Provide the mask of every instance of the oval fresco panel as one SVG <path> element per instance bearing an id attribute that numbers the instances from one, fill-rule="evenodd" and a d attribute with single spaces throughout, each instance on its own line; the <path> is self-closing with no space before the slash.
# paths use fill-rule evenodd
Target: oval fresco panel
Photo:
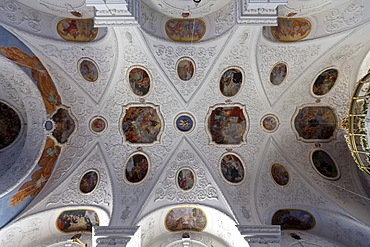
<path id="1" fill-rule="evenodd" d="M 271 29 L 272 36 L 278 41 L 285 42 L 294 42 L 303 39 L 308 36 L 311 31 L 311 24 L 308 20 L 300 18 L 278 18 L 278 24 L 279 25 L 270 27 Z"/>
<path id="2" fill-rule="evenodd" d="M 218 107 L 213 110 L 208 120 L 208 127 L 212 137 L 212 141 L 218 144 L 239 144 L 245 141 L 244 138 L 244 133 L 245 135 L 247 125 L 245 116 L 242 108 L 236 106 L 226 107 Z"/>
<path id="3" fill-rule="evenodd" d="M 184 113 L 178 115 L 175 120 L 175 125 L 180 132 L 183 133 L 189 133 L 194 129 L 195 125 L 194 118 L 190 114 Z"/>
<path id="4" fill-rule="evenodd" d="M 105 118 L 101 117 L 95 117 L 90 120 L 90 128 L 93 133 L 98 134 L 103 133 L 106 129 L 108 125 L 108 124 Z"/>
<path id="5" fill-rule="evenodd" d="M 182 169 L 178 172 L 176 177 L 178 186 L 181 190 L 187 191 L 191 190 L 194 186 L 195 181 L 195 177 L 193 172 L 191 169 L 185 168 L 183 169 Z"/>
<path id="6" fill-rule="evenodd" d="M 281 226 L 281 230 L 309 230 L 313 228 L 315 226 L 316 222 L 315 218 L 309 213 L 305 211 L 296 209 L 279 209 L 281 210 L 276 211 L 272 217 L 272 225 L 279 225 Z"/>
<path id="7" fill-rule="evenodd" d="M 18 115 L 11 107 L 4 103 L 0 102 L 0 150 L 5 148 L 12 144 L 17 138 L 21 130 L 21 121 Z"/>
<path id="8" fill-rule="evenodd" d="M 276 131 L 279 125 L 279 123 L 278 119 L 275 115 L 269 114 L 270 115 L 265 115 L 261 120 L 261 125 L 262 129 L 266 131 L 271 133 Z"/>
<path id="9" fill-rule="evenodd" d="M 280 164 L 275 163 L 271 166 L 271 170 L 270 170 L 272 178 L 273 178 L 274 182 L 280 186 L 282 186 L 284 187 L 288 185 L 290 178 L 289 174 L 285 167 L 284 166 Z"/>
<path id="10" fill-rule="evenodd" d="M 149 162 L 147 157 L 143 154 L 139 153 L 140 154 L 135 154 L 130 157 L 127 162 L 125 168 L 125 173 L 124 177 L 129 183 L 133 183 L 134 184 L 142 182 L 147 175 L 149 170 Z"/>
<path id="11" fill-rule="evenodd" d="M 241 88 L 243 80 L 243 76 L 242 72 L 238 69 L 234 68 L 233 68 L 226 70 L 221 77 L 220 82 L 220 90 L 223 95 L 229 97 L 235 96 L 239 91 Z"/>
<path id="12" fill-rule="evenodd" d="M 129 72 L 129 80 L 130 86 L 135 95 L 141 96 L 145 96 L 148 93 L 150 89 L 151 81 L 147 71 L 141 68 L 132 68 Z"/>
<path id="13" fill-rule="evenodd" d="M 314 94 L 318 96 L 321 96 L 326 94 L 331 90 L 335 83 L 337 79 L 338 75 L 338 70 L 336 69 L 328 69 L 321 73 L 316 79 L 313 85 L 312 89 Z"/>
<path id="14" fill-rule="evenodd" d="M 192 19 L 171 19 L 166 22 L 165 26 L 165 30 L 168 37 L 172 40 L 178 42 L 194 42 L 198 41 L 202 39 L 206 31 L 206 26 L 204 21 L 200 19 L 196 18 Z"/>
<path id="15" fill-rule="evenodd" d="M 277 63 L 272 69 L 270 73 L 270 75 L 269 79 L 271 84 L 276 85 L 280 85 L 285 79 L 288 71 L 287 66 L 285 63 Z"/>
<path id="16" fill-rule="evenodd" d="M 80 190 L 81 192 L 87 194 L 93 191 L 96 187 L 98 183 L 99 177 L 97 172 L 93 171 L 89 171 L 84 174 L 80 181 L 80 186 L 79 184 Z"/>
<path id="17" fill-rule="evenodd" d="M 72 19 L 68 18 L 60 21 L 57 25 L 57 31 L 60 37 L 67 41 L 80 42 L 87 42 L 91 41 L 95 39 L 98 33 L 98 28 L 94 28 L 94 20 L 92 19 Z"/>
<path id="18" fill-rule="evenodd" d="M 95 226 L 99 226 L 99 220 L 98 216 L 96 212 L 92 210 L 80 209 L 76 209 L 78 210 L 72 210 L 64 211 L 58 216 L 57 220 L 56 225 L 58 229 L 59 230 L 65 233 L 76 232 L 92 232 L 92 227 Z"/>
<path id="19" fill-rule="evenodd" d="M 88 58 L 84 58 L 79 61 L 79 68 L 78 68 L 81 75 L 84 79 L 88 81 L 93 82 L 97 81 L 99 77 L 99 72 L 98 65 L 92 60 Z"/>
<path id="20" fill-rule="evenodd" d="M 316 151 L 312 152 L 311 158 L 312 164 L 313 164 L 316 171 L 324 177 L 328 179 L 334 180 L 339 179 L 339 175 L 340 175 L 336 165 L 332 158 L 329 155 L 329 154 L 322 150 L 314 150 Z"/>
<path id="21" fill-rule="evenodd" d="M 194 75 L 195 71 L 195 66 L 193 61 L 189 58 L 181 58 L 177 63 L 177 73 L 179 78 L 184 81 L 188 81 L 192 79 Z"/>
<path id="22" fill-rule="evenodd" d="M 161 129 L 161 121 L 158 114 L 156 109 L 152 107 L 144 107 L 141 106 L 137 107 L 130 107 L 126 109 L 126 113 L 123 119 L 122 124 L 123 131 L 127 141 L 131 143 L 152 143 L 156 141 L 159 133 Z"/>
<path id="23" fill-rule="evenodd" d="M 233 184 L 239 184 L 243 182 L 245 175 L 244 167 L 241 160 L 240 161 L 239 157 L 233 154 L 227 154 L 222 157 L 220 166 L 221 172 L 224 178 L 229 182 Z"/>
<path id="24" fill-rule="evenodd" d="M 297 115 L 294 120 L 294 125 L 295 129 L 300 137 L 306 140 L 328 140 L 332 138 L 337 126 L 337 119 L 332 108 L 325 106 L 311 106 L 309 107 L 304 107 L 300 109 Z"/>
<path id="25" fill-rule="evenodd" d="M 204 230 L 207 224 L 207 218 L 204 212 L 198 208 L 182 207 L 180 208 L 174 208 L 168 212 L 165 218 L 165 226 L 167 230 L 171 232 L 184 231 L 195 231 L 199 232 Z"/>

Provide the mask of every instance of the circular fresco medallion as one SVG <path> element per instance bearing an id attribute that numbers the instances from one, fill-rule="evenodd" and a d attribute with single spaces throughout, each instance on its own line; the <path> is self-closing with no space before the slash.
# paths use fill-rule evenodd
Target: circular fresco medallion
<path id="1" fill-rule="evenodd" d="M 19 116 L 11 107 L 6 104 L 2 102 L 0 102 L 0 150 L 1 150 L 7 147 L 13 143 L 17 138 L 18 137 L 21 130 L 21 121 Z"/>
<path id="2" fill-rule="evenodd" d="M 331 68 L 333 69 L 328 69 L 322 72 L 316 79 L 313 85 L 312 90 L 313 94 L 316 96 L 322 96 L 326 94 L 331 90 L 335 83 L 338 77 L 338 71 L 339 70 Z"/>
<path id="3" fill-rule="evenodd" d="M 187 168 L 186 168 L 179 170 L 176 177 L 177 181 L 177 184 L 180 189 L 186 192 L 189 192 L 194 186 L 195 182 L 195 178 L 194 173 L 191 169 Z"/>
<path id="4" fill-rule="evenodd" d="M 192 59 L 188 58 L 189 57 L 185 57 L 179 59 L 176 66 L 177 73 L 179 78 L 184 81 L 189 81 L 192 79 L 193 79 L 195 72 L 195 64 Z"/>
<path id="5" fill-rule="evenodd" d="M 315 149 L 311 154 L 311 162 L 316 172 L 325 178 L 331 180 L 336 180 L 340 178 L 340 174 L 338 169 L 334 161 L 330 156 L 328 153 L 323 150 L 319 149 Z"/>
<path id="6" fill-rule="evenodd" d="M 100 117 L 93 117 L 90 121 L 90 129 L 93 133 L 98 134 L 104 133 L 107 128 L 108 124 L 105 118 L 98 116 Z"/>
<path id="7" fill-rule="evenodd" d="M 278 119 L 275 115 L 269 114 L 264 116 L 263 116 L 261 120 L 261 126 L 264 131 L 269 132 L 271 133 L 276 131 L 279 125 L 279 123 Z"/>
<path id="8" fill-rule="evenodd" d="M 192 132 L 195 126 L 195 122 L 193 116 L 187 113 L 181 113 L 183 114 L 179 114 L 175 119 L 175 125 L 178 131 L 185 134 Z"/>
<path id="9" fill-rule="evenodd" d="M 84 58 L 79 61 L 78 69 L 82 77 L 86 80 L 90 82 L 94 82 L 98 80 L 100 72 L 99 71 L 98 65 L 91 59 L 89 58 Z"/>
<path id="10" fill-rule="evenodd" d="M 95 171 L 87 171 L 82 177 L 80 181 L 80 191 L 85 194 L 91 193 L 96 187 L 98 183 L 99 179 L 99 176 L 97 172 Z"/>
<path id="11" fill-rule="evenodd" d="M 225 71 L 222 75 L 220 81 L 220 90 L 223 95 L 227 97 L 231 97 L 236 95 L 240 90 L 242 86 L 243 80 L 243 75 L 240 69 L 236 68 L 230 68 Z"/>
<path id="12" fill-rule="evenodd" d="M 143 96 L 147 95 L 150 89 L 151 84 L 151 80 L 149 75 L 147 71 L 145 69 L 138 67 L 133 67 L 129 72 L 129 78 L 128 80 L 131 88 L 134 93 L 135 94 L 139 96 Z"/>
<path id="13" fill-rule="evenodd" d="M 124 178 L 126 182 L 132 185 L 135 185 L 140 183 L 144 181 L 149 173 L 149 161 L 147 157 L 147 156 L 142 153 L 136 153 L 129 158 L 126 164 L 124 174 Z"/>
<path id="14" fill-rule="evenodd" d="M 220 168 L 223 178 L 228 182 L 234 185 L 238 185 L 242 183 L 244 181 L 245 175 L 244 167 L 240 158 L 234 154 L 228 153 L 222 157 L 220 164 Z"/>
<path id="15" fill-rule="evenodd" d="M 288 172 L 284 166 L 280 164 L 275 163 L 273 164 L 272 165 L 270 170 L 271 174 L 271 175 L 274 181 L 277 185 L 285 187 L 286 186 L 287 186 L 290 180 L 290 177 Z"/>
<path id="16" fill-rule="evenodd" d="M 276 64 L 275 64 L 270 73 L 269 80 L 272 85 L 279 85 L 285 80 L 288 71 L 287 64 L 281 62 Z"/>

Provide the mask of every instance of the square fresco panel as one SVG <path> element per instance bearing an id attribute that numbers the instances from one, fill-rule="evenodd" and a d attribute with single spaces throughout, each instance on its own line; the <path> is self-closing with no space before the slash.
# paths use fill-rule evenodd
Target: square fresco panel
<path id="1" fill-rule="evenodd" d="M 299 136 L 299 139 L 310 140 L 329 140 L 333 138 L 334 132 L 337 127 L 337 118 L 332 108 L 325 106 L 310 106 L 308 107 L 304 107 L 299 110 L 294 120 L 294 127 Z"/>
<path id="2" fill-rule="evenodd" d="M 122 129 L 127 141 L 131 143 L 153 143 L 158 141 L 158 135 L 161 129 L 161 121 L 156 109 L 152 107 L 138 106 L 140 107 L 130 107 L 128 108 L 122 122 Z"/>
<path id="3" fill-rule="evenodd" d="M 208 127 L 212 137 L 212 142 L 215 142 L 217 144 L 240 144 L 245 142 L 244 137 L 247 127 L 246 118 L 244 114 L 243 109 L 237 106 L 233 107 L 228 107 L 218 107 L 214 109 L 209 117 L 208 122 Z"/>
<path id="4" fill-rule="evenodd" d="M 207 218 L 205 214 L 202 210 L 198 208 L 183 207 L 181 208 L 175 208 L 168 212 L 165 218 L 165 226 L 167 230 L 173 232 L 182 231 L 186 230 L 187 231 L 203 231 L 207 224 Z"/>

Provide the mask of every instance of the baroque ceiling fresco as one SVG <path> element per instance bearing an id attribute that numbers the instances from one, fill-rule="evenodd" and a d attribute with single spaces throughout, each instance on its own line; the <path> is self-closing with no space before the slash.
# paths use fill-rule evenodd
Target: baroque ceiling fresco
<path id="1" fill-rule="evenodd" d="M 155 0 L 141 1 L 137 24 L 94 27 L 94 8 L 83 1 L 29 0 L 0 0 L 0 245 L 5 247 L 16 246 L 81 246 L 75 239 L 90 246 L 94 240 L 92 229 L 98 226 L 123 227 L 140 227 L 127 246 L 200 246 L 206 247 L 263 246 L 263 239 L 246 241 L 236 226 L 281 226 L 281 246 L 297 247 L 304 240 L 306 246 L 370 246 L 370 178 L 358 169 L 348 148 L 341 123 L 348 113 L 348 103 L 358 80 L 370 70 L 370 2 L 366 0 L 292 0 L 278 7 L 279 16 L 277 26 L 246 25 L 236 23 L 241 1 L 224 1 L 204 0 L 197 4 L 189 0 Z"/>

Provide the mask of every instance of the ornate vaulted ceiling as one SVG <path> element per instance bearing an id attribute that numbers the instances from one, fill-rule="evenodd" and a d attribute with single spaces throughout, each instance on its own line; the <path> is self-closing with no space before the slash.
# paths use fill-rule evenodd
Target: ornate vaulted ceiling
<path id="1" fill-rule="evenodd" d="M 0 198 L 0 246 L 66 246 L 73 235 L 82 230 L 81 240 L 90 246 L 92 239 L 89 227 L 99 222 L 100 226 L 140 226 L 142 246 L 183 246 L 181 229 L 189 232 L 192 246 L 249 246 L 234 225 L 272 225 L 280 222 L 282 226 L 282 246 L 301 246 L 290 234 L 296 234 L 305 241 L 305 246 L 367 246 L 370 241 L 369 179 L 356 168 L 338 122 L 347 116 L 347 105 L 356 83 L 369 69 L 369 36 L 370 2 L 359 0 L 347 1 L 289 0 L 287 6 L 279 6 L 280 28 L 238 25 L 235 18 L 237 8 L 233 1 L 203 1 L 196 7 L 192 1 L 156 0 L 141 2 L 141 16 L 138 24 L 92 29 L 93 8 L 84 6 L 84 1 L 21 1 L 1 0 L 0 5 L 0 83 L 1 133 L 6 141 L 1 142 Z M 180 215 L 187 219 L 187 226 L 172 222 Z M 283 219 L 284 213 L 297 220 L 294 224 Z"/>

